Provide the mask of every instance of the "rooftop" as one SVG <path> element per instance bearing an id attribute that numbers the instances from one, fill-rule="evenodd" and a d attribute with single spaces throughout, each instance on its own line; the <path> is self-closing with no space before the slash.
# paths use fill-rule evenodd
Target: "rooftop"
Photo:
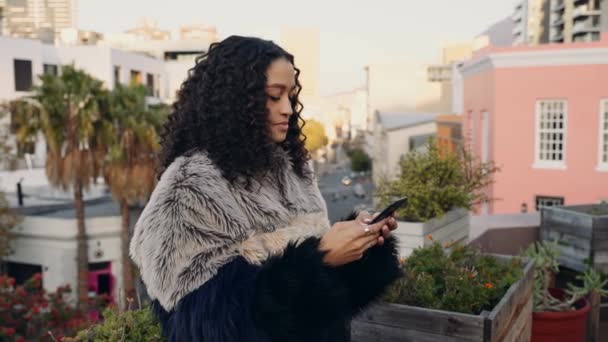
<path id="1" fill-rule="evenodd" d="M 407 113 L 385 112 L 377 112 L 378 120 L 379 124 L 387 131 L 396 130 L 419 125 L 431 122 L 434 122 L 438 114 L 432 113 Z"/>

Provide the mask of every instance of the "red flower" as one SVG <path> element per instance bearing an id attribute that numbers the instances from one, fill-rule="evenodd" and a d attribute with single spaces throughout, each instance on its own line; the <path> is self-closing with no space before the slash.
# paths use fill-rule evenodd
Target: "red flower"
<path id="1" fill-rule="evenodd" d="M 16 331 L 15 328 L 9 327 L 2 328 L 5 335 L 9 336 L 9 337 L 14 335 Z"/>
<path id="2" fill-rule="evenodd" d="M 39 314 L 40 312 L 40 308 L 37 306 L 33 306 L 31 310 L 32 313 L 35 314 Z"/>
<path id="3" fill-rule="evenodd" d="M 24 337 L 20 337 L 16 339 L 15 342 L 26 342 L 26 339 Z"/>
<path id="4" fill-rule="evenodd" d="M 27 295 L 27 292 L 22 288 L 24 287 L 18 287 L 16 291 L 17 295 L 21 296 L 22 297 Z"/>
<path id="5" fill-rule="evenodd" d="M 485 283 L 484 286 L 485 287 L 488 289 L 491 289 L 495 286 L 491 283 Z"/>
<path id="6" fill-rule="evenodd" d="M 10 287 L 14 286 L 15 282 L 15 279 L 13 278 L 9 278 L 8 281 L 9 286 L 12 286 Z"/>

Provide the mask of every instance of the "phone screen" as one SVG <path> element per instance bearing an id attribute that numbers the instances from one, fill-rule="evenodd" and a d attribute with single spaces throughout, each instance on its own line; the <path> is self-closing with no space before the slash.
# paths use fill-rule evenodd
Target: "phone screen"
<path id="1" fill-rule="evenodd" d="M 407 202 L 407 198 L 405 197 L 399 199 L 392 203 L 384 209 L 383 208 L 382 212 L 371 221 L 370 224 L 374 224 L 386 218 L 396 211 L 398 209 L 405 205 Z"/>

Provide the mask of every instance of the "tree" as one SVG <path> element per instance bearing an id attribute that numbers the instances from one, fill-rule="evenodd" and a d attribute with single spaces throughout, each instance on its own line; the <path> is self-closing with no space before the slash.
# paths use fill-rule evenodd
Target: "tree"
<path id="1" fill-rule="evenodd" d="M 21 222 L 22 218 L 18 213 L 11 209 L 9 204 L 5 197 L 4 193 L 0 190 L 0 274 L 6 274 L 6 267 L 5 259 L 10 253 L 10 230 Z M 7 143 L 8 135 L 3 133 L 0 136 L 0 156 L 5 157 L 9 156 L 13 148 Z M 0 108 L 0 120 L 7 112 Z"/>
<path id="2" fill-rule="evenodd" d="M 305 145 L 307 149 L 310 153 L 313 153 L 320 148 L 328 144 L 328 139 L 325 133 L 325 129 L 321 123 L 312 119 L 307 121 L 303 128 L 303 134 L 306 136 Z"/>
<path id="3" fill-rule="evenodd" d="M 372 166 L 371 158 L 363 151 L 359 149 L 355 149 L 350 152 L 351 163 L 351 167 L 353 171 L 357 172 L 370 171 Z"/>
<path id="4" fill-rule="evenodd" d="M 122 220 L 121 244 L 123 267 L 123 280 L 125 307 L 127 307 L 127 298 L 133 298 L 135 292 L 133 266 L 129 256 L 130 227 L 129 216 L 129 206 L 141 201 L 146 201 L 154 188 L 156 179 L 157 153 L 159 149 L 159 133 L 167 111 L 147 108 L 145 101 L 147 89 L 141 85 L 124 86 L 118 85 L 111 93 L 109 99 L 109 118 L 111 122 L 113 133 L 109 146 L 108 153 L 103 168 L 104 177 L 111 190 L 113 197 L 120 203 Z"/>
<path id="5" fill-rule="evenodd" d="M 41 85 L 33 87 L 33 96 L 18 103 L 16 115 L 19 124 L 17 137 L 22 144 L 34 139 L 39 130 L 43 133 L 47 145 L 46 174 L 50 184 L 65 190 L 72 189 L 77 222 L 77 265 L 78 271 L 77 292 L 78 302 L 81 310 L 86 311 L 88 304 L 88 253 L 85 222 L 85 211 L 82 191 L 88 188 L 98 168 L 99 161 L 95 159 L 102 155 L 104 147 L 100 137 L 107 136 L 107 126 L 101 121 L 106 93 L 102 86 L 102 82 L 94 78 L 85 72 L 70 65 L 62 67 L 61 76 L 41 75 Z"/>

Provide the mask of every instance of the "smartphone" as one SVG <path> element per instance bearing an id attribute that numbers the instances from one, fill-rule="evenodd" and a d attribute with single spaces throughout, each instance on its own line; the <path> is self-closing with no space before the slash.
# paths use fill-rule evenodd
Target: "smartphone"
<path id="1" fill-rule="evenodd" d="M 384 209 L 383 209 L 381 213 L 372 220 L 369 224 L 374 224 L 388 217 L 392 214 L 398 209 L 406 205 L 407 201 L 407 197 L 404 197 L 399 199 L 392 203 Z"/>

